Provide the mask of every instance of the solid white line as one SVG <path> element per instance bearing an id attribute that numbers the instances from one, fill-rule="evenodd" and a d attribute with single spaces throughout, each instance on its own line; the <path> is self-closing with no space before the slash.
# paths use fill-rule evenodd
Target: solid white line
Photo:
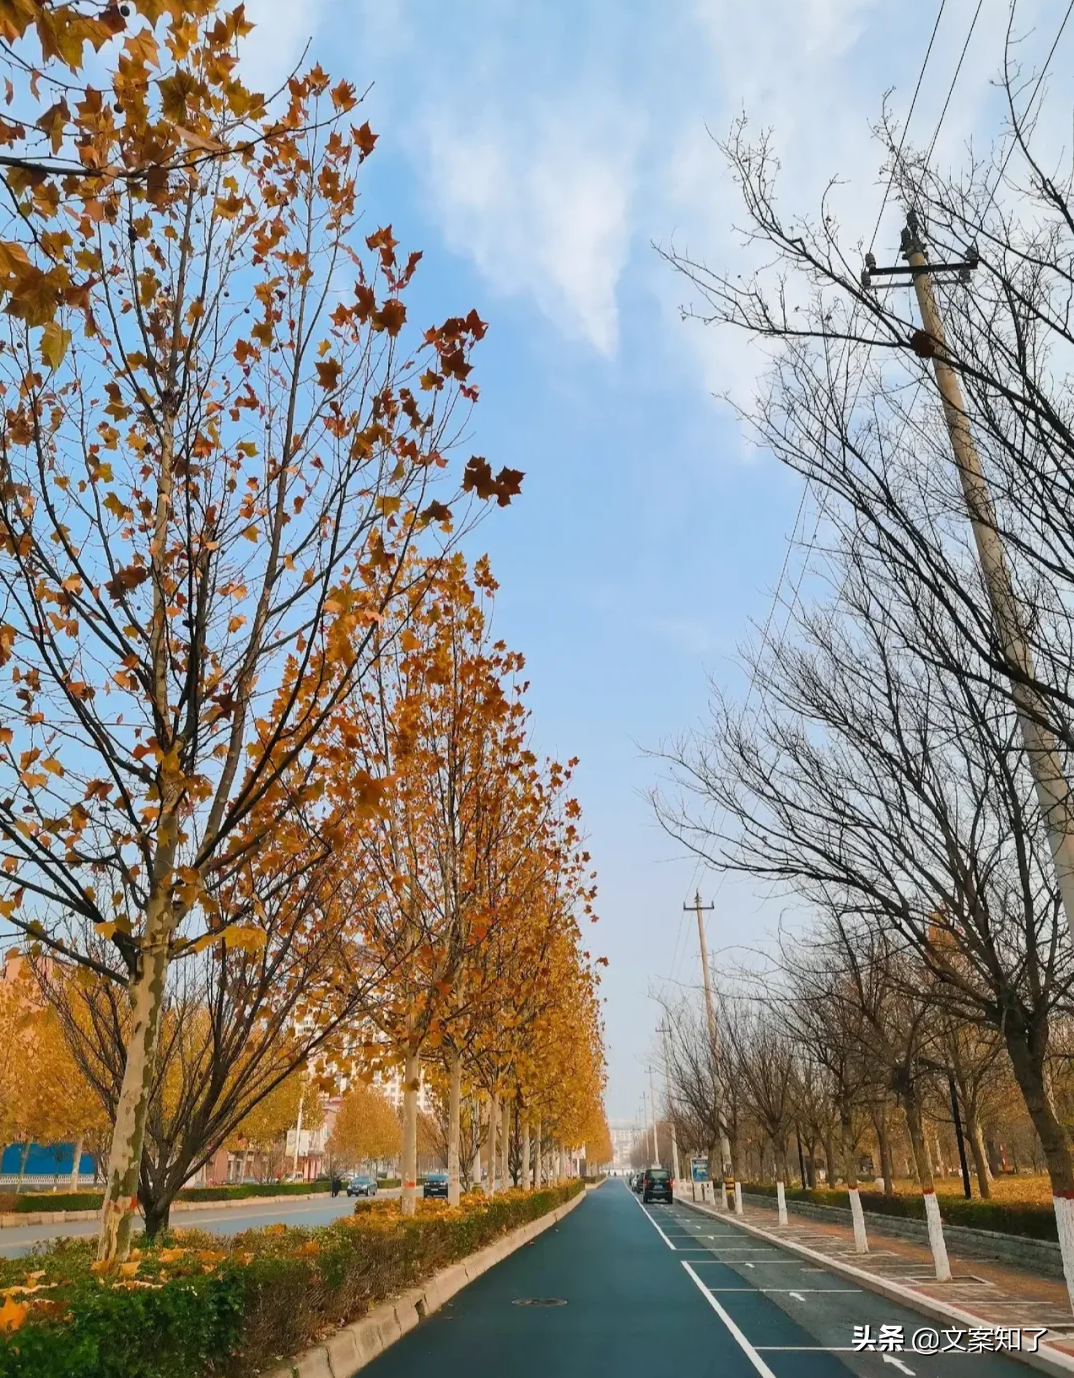
<path id="1" fill-rule="evenodd" d="M 700 1279 L 688 1262 L 683 1261 L 682 1265 L 740 1347 L 758 1373 L 763 1378 L 775 1378 L 774 1374 L 730 1316 Z"/>
<path id="2" fill-rule="evenodd" d="M 644 1207 L 640 1201 L 637 1201 L 635 1196 L 636 1203 L 643 1214 L 649 1221 L 657 1231 L 660 1236 L 672 1251 L 676 1251 L 676 1245 L 671 1241 L 649 1213 Z"/>
<path id="3" fill-rule="evenodd" d="M 863 1289 L 837 1289 L 803 1288 L 797 1289 L 753 1287 L 734 1288 L 728 1287 L 713 1287 L 708 1289 L 714 1293 L 761 1293 L 765 1294 L 780 1293 L 786 1293 L 797 1296 L 799 1292 L 812 1294 L 817 1293 L 860 1294 Z"/>

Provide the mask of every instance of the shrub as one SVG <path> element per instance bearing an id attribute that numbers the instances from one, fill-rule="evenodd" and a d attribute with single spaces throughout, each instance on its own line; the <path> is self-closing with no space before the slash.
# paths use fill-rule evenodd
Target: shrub
<path id="1" fill-rule="evenodd" d="M 397 1201 L 361 1201 L 352 1214 L 329 1226 L 305 1229 L 275 1225 L 227 1239 L 196 1230 L 171 1230 L 154 1247 L 132 1252 L 131 1263 L 105 1274 L 94 1271 L 92 1243 L 84 1240 L 59 1241 L 30 1259 L 0 1260 L 0 1286 L 31 1288 L 9 1296 L 10 1303 L 27 1308 L 20 1327 L 0 1335 L 0 1378 L 198 1378 L 208 1374 L 247 1378 L 300 1351 L 325 1331 L 358 1318 L 377 1302 L 419 1282 L 512 1229 L 548 1213 L 585 1189 L 578 1182 L 534 1192 L 509 1191 L 489 1202 L 474 1192 L 453 1208 L 440 1201 L 420 1201 L 416 1217 L 403 1219 Z"/>
<path id="2" fill-rule="evenodd" d="M 237 1184 L 185 1189 L 178 1194 L 177 1201 L 223 1201 L 329 1192 L 330 1182 L 320 1179 L 314 1182 L 247 1184 Z M 0 1204 L 0 1209 L 18 1213 L 52 1211 L 99 1210 L 103 1200 L 102 1192 L 80 1192 L 76 1193 L 26 1193 L 2 1197 L 2 1201 L 11 1201 L 10 1205 Z"/>
<path id="3" fill-rule="evenodd" d="M 14 1211 L 18 1213 L 50 1211 L 99 1210 L 103 1201 L 103 1192 L 76 1192 L 58 1193 L 29 1193 L 19 1194 L 15 1199 Z"/>
<path id="4" fill-rule="evenodd" d="M 319 1193 L 330 1191 L 330 1181 L 319 1179 L 313 1182 L 283 1182 L 256 1184 L 237 1184 L 183 1189 L 178 1195 L 177 1201 L 213 1201 Z"/>
<path id="5" fill-rule="evenodd" d="M 963 1198 L 945 1195 L 939 1198 L 942 1218 L 949 1224 L 997 1233 L 1054 1241 L 1058 1238 L 1054 1210 L 1050 1204 L 1019 1203 Z M 920 1193 L 889 1196 L 877 1191 L 860 1191 L 860 1197 L 864 1211 L 899 1218 L 925 1220 L 924 1197 Z M 844 1189 L 803 1189 L 787 1187 L 786 1194 L 788 1201 L 803 1201 L 849 1211 L 849 1192 Z M 753 1194 L 775 1197 L 775 1184 L 759 1184 L 744 1184 L 743 1190 Z"/>

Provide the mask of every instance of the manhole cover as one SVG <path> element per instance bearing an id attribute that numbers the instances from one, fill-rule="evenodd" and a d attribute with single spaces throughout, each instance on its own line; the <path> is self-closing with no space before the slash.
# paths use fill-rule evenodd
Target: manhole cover
<path id="1" fill-rule="evenodd" d="M 517 1306 L 538 1307 L 554 1307 L 563 1306 L 567 1304 L 566 1300 L 561 1298 L 519 1298 L 514 1300 L 512 1304 Z"/>

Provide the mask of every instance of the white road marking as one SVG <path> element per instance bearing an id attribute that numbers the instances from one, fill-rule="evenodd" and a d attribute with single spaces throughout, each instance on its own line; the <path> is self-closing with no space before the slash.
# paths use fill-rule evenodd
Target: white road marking
<path id="1" fill-rule="evenodd" d="M 729 1287 L 712 1287 L 708 1289 L 715 1293 L 739 1293 L 758 1294 L 789 1293 L 798 1297 L 800 1292 L 813 1294 L 817 1293 L 860 1294 L 863 1289 L 817 1288 L 804 1288 L 797 1291 L 786 1288 L 754 1287 L 737 1288 Z"/>
<path id="2" fill-rule="evenodd" d="M 805 1303 L 805 1297 L 796 1291 L 790 1291 L 788 1295 L 801 1302 Z"/>
<path id="3" fill-rule="evenodd" d="M 775 1378 L 775 1375 L 733 1320 L 704 1284 L 688 1262 L 684 1261 L 682 1265 L 709 1304 L 719 1317 L 758 1373 L 763 1378 Z"/>
<path id="4" fill-rule="evenodd" d="M 753 1269 L 755 1266 L 755 1264 L 750 1262 L 745 1262 L 744 1265 L 745 1267 Z"/>
<path id="5" fill-rule="evenodd" d="M 882 1357 L 884 1362 L 894 1366 L 902 1373 L 908 1375 L 913 1378 L 915 1371 L 907 1366 L 904 1362 L 893 1355 L 885 1352 Z"/>
<path id="6" fill-rule="evenodd" d="M 641 1202 L 638 1200 L 637 1205 L 642 1211 L 643 1215 L 648 1219 L 665 1243 L 672 1251 L 676 1251 L 676 1246 L 667 1236 Z"/>

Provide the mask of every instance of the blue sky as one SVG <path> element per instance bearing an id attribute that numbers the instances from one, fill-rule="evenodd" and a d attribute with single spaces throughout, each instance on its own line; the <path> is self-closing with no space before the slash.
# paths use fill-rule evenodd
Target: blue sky
<path id="1" fill-rule="evenodd" d="M 371 224 L 392 222 L 401 245 L 425 250 L 416 298 L 430 320 L 475 306 L 491 327 L 476 362 L 482 394 L 467 448 L 527 472 L 521 501 L 487 519 L 471 546 L 489 551 L 498 580 L 497 629 L 528 657 L 539 746 L 583 759 L 577 778 L 601 885 L 596 946 L 611 958 L 605 984 L 612 1117 L 637 1114 L 658 1011 L 649 994 L 669 978 L 695 980 L 697 942 L 680 909 L 695 883 L 695 865 L 658 831 L 644 797 L 656 768 L 641 752 L 704 717 L 710 680 L 741 687 L 735 652 L 754 624 L 764 622 L 800 500 L 798 482 L 747 446 L 714 392 L 746 397 L 762 361 L 741 341 L 679 320 L 677 308 L 690 294 L 651 246 L 672 243 L 715 265 L 746 260 L 733 226 L 743 219 L 716 145 L 739 111 L 772 130 L 783 162 L 783 204 L 812 212 L 831 174 L 847 179 L 836 199 L 849 241 L 871 232 L 881 198 L 879 149 L 869 136 L 888 88 L 894 110 L 904 116 L 937 7 L 929 0 L 900 7 L 854 0 L 548 0 L 538 5 L 511 0 L 247 0 L 258 24 L 248 61 L 265 86 L 284 75 L 306 43 L 331 74 L 371 88 L 365 111 L 381 138 L 364 187 Z M 986 0 L 935 153 L 940 162 L 957 161 L 969 137 L 995 128 L 994 76 L 1006 22 L 1007 0 Z M 780 914 L 743 884 L 724 884 L 708 929 L 718 966 L 728 966 L 734 944 L 759 945 Z M 949 0 L 910 133 L 923 144 L 931 136 L 976 0 Z M 1065 4 L 1044 0 L 1018 8 L 1029 60 L 1049 45 Z M 889 208 L 877 243 L 880 257 L 897 244 L 898 209 Z M 1069 98 L 1070 51 L 1056 61 L 1055 96 Z M 696 878 L 708 898 L 716 879 Z"/>

